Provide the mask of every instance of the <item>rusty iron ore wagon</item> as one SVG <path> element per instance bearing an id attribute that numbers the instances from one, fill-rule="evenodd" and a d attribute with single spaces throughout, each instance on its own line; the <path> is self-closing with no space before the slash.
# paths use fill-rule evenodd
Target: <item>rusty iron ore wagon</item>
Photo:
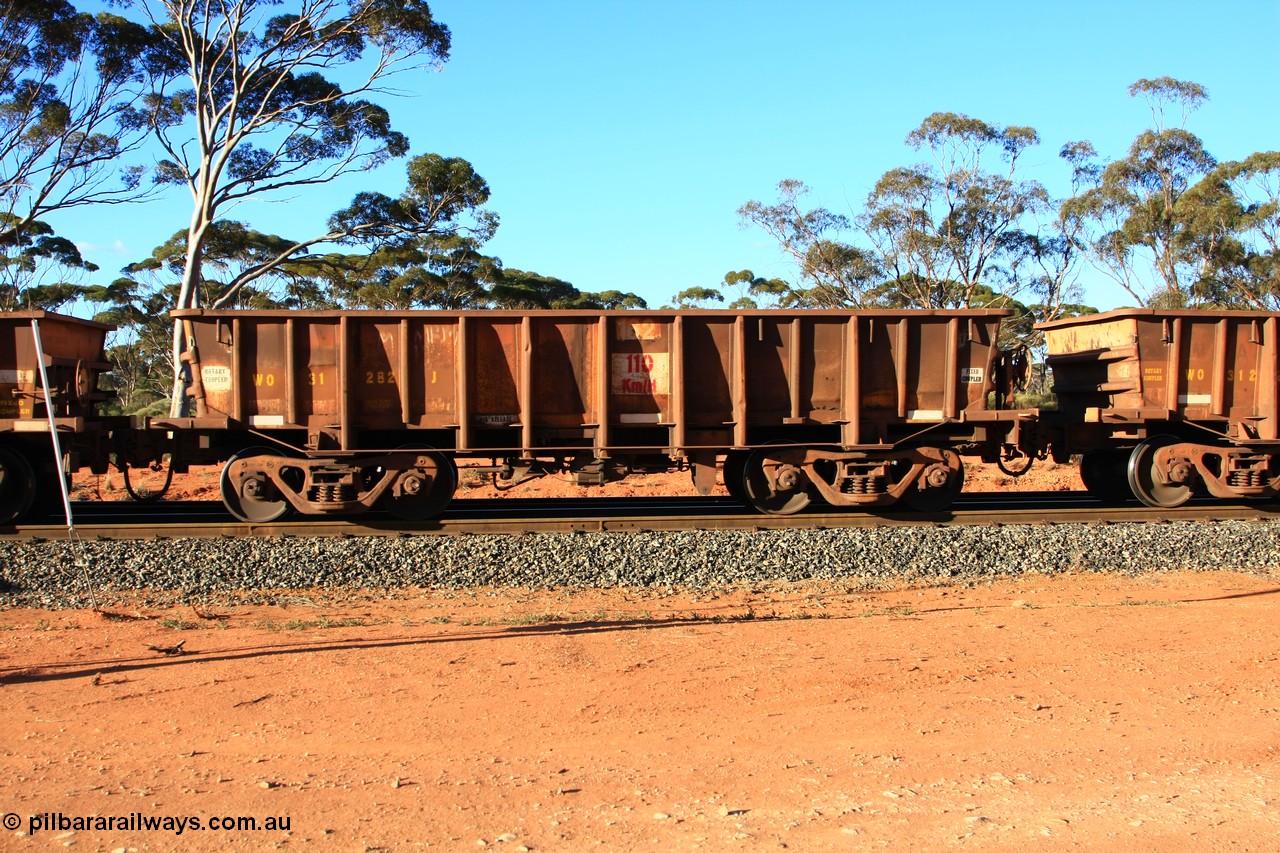
<path id="1" fill-rule="evenodd" d="M 107 448 L 112 428 L 129 426 L 129 418 L 106 418 L 97 414 L 97 404 L 111 397 L 99 389 L 99 376 L 112 368 L 104 354 L 106 336 L 113 326 L 40 311 L 21 311 L 0 313 L 0 523 L 7 523 L 25 514 L 39 498 L 44 505 L 61 496 L 57 487 L 59 468 L 77 470 L 83 462 L 104 474 L 108 464 Z M 66 455 L 62 465 L 51 451 L 51 423 L 60 438 L 60 455 Z"/>
<path id="2" fill-rule="evenodd" d="M 632 474 L 688 467 L 700 493 L 710 493 L 720 465 L 728 490 L 764 513 L 795 513 L 817 497 L 837 506 L 885 505 L 899 500 L 925 510 L 946 508 L 963 487 L 962 453 L 996 454 L 1019 443 L 1018 430 L 1033 415 L 994 408 L 1002 357 L 996 344 L 1003 311 L 772 311 L 320 312 L 184 310 L 175 312 L 189 335 L 190 417 L 154 420 L 151 426 L 204 442 L 181 457 L 234 444 L 220 484 L 227 509 L 245 521 L 265 522 L 291 509 L 307 514 L 345 515 L 381 506 L 402 519 L 422 519 L 441 513 L 457 487 L 456 458 L 487 459 L 499 485 L 564 471 L 581 484 L 597 484 Z"/>
<path id="3" fill-rule="evenodd" d="M 106 325 L 40 312 L 0 313 L 0 524 L 59 494 L 57 472 L 105 471 L 111 461 L 125 471 L 164 460 L 171 471 L 202 463 L 223 463 L 220 488 L 226 507 L 241 520 L 266 523 L 288 512 L 342 517 L 379 507 L 404 520 L 427 519 L 443 511 L 457 489 L 457 461 L 465 460 L 506 488 L 544 474 L 565 474 L 582 484 L 598 484 L 636 473 L 688 469 L 699 492 L 709 493 L 719 473 L 731 494 L 765 513 L 792 513 L 817 500 L 849 508 L 896 504 L 934 512 L 948 507 L 963 487 L 963 455 L 992 461 L 1081 455 L 1086 487 L 1105 498 L 1131 492 L 1149 505 L 1175 507 L 1199 491 L 1232 499 L 1280 495 L 1279 313 L 1125 310 L 1043 324 L 1059 410 L 1009 409 L 1015 359 L 996 346 L 1004 312 L 991 310 L 748 311 L 320 312 L 187 310 L 175 312 L 185 331 L 188 411 L 180 418 L 110 417 L 100 414 Z"/>
<path id="4" fill-rule="evenodd" d="M 1055 416 L 1043 419 L 1043 432 L 1057 461 L 1082 453 L 1081 475 L 1089 491 L 1106 496 L 1128 489 L 1142 502 L 1155 507 L 1177 507 L 1201 491 L 1222 498 L 1269 497 L 1280 493 L 1280 314 L 1267 312 L 1126 309 L 1042 324 L 1059 408 Z"/>

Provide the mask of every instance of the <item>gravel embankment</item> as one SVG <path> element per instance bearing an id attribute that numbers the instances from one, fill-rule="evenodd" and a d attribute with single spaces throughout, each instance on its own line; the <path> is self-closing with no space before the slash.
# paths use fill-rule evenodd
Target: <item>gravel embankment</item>
<path id="1" fill-rule="evenodd" d="M 1074 571 L 1134 574 L 1153 571 L 1226 569 L 1262 573 L 1280 570 L 1280 520 L 1259 522 L 970 527 L 912 527 L 807 531 L 711 532 L 331 539 L 184 539 L 163 541 L 0 543 L 0 604 L 57 608 L 89 606 L 91 585 L 98 605 L 147 589 L 157 601 L 209 600 L 272 601 L 274 590 L 302 589 L 357 590 L 499 586 L 562 588 L 629 586 L 713 586 L 747 582 L 843 579 L 861 583 L 953 581 Z"/>

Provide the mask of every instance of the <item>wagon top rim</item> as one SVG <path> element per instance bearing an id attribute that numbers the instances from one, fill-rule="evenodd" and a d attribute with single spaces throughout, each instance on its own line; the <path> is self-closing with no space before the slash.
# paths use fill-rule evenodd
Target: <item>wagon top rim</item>
<path id="1" fill-rule="evenodd" d="M 1257 310 L 1212 309 L 1181 309 L 1121 308 L 1104 312 L 1040 322 L 1035 325 L 1036 330 L 1050 330 L 1133 317 L 1153 317 L 1163 319 L 1265 319 L 1280 318 L 1280 312 Z"/>
<path id="2" fill-rule="evenodd" d="M 45 310 L 0 311 L 0 320 L 7 321 L 18 320 L 22 321 L 37 320 L 49 320 L 73 323 L 88 327 L 110 331 L 114 330 L 118 327 L 113 324 L 100 322 Z"/>
<path id="3" fill-rule="evenodd" d="M 455 310 L 431 309 L 336 309 L 328 310 L 254 309 L 200 309 L 173 309 L 169 315 L 176 318 L 211 317 L 249 317 L 312 318 L 327 319 L 349 317 L 395 318 L 400 317 L 488 317 L 515 318 L 526 317 L 583 318 L 615 317 L 622 318 L 668 318 L 683 316 L 734 318 L 738 317 L 783 319 L 787 318 L 912 317 L 1004 318 L 1014 316 L 1012 309 L 971 308 L 967 309 L 926 309 L 904 308 L 876 309 L 565 309 L 477 309 Z"/>

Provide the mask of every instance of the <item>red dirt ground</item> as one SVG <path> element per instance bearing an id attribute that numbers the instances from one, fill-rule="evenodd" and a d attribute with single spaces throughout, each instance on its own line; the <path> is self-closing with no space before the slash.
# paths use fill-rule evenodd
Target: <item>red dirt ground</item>
<path id="1" fill-rule="evenodd" d="M 408 592 L 393 600 L 283 595 L 289 606 L 134 612 L 0 611 L 0 680 L 6 708 L 0 727 L 0 808 L 17 823 L 0 834 L 7 850 L 331 849 L 348 850 L 794 849 L 1135 850 L 1273 849 L 1280 832 L 1280 650 L 1280 570 L 1257 576 L 1222 573 L 1038 577 L 982 585 L 857 591 L 832 583 L 773 585 L 709 592 L 651 590 Z M 289 831 L 48 830 L 31 833 L 30 814 L 86 816 L 288 817 Z"/>
<path id="2" fill-rule="evenodd" d="M 1280 566 L 1258 566 L 1259 574 L 1154 572 L 1137 578 L 1100 575 L 1032 577 L 973 585 L 863 589 L 840 583 L 767 584 L 710 591 L 660 589 L 404 591 L 389 597 L 282 592 L 279 606 L 47 612 L 23 609 L 0 611 L 0 811 L 7 813 L 0 848 L 12 850 L 326 849 L 343 850 L 711 850 L 756 848 L 811 850 L 1272 850 L 1280 833 Z M 289 830 L 140 830 L 34 829 L 30 815 L 215 818 L 289 818 Z M 1074 470 L 1041 467 L 1037 489 L 1072 481 Z"/>

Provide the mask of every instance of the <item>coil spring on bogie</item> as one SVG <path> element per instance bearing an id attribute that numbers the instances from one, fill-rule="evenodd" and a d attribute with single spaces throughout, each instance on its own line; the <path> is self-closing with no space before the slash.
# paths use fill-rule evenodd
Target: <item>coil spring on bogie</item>
<path id="1" fill-rule="evenodd" d="M 1256 488 L 1265 486 L 1269 482 L 1265 471 L 1257 469 L 1238 469 L 1230 472 L 1228 476 L 1228 482 L 1230 486 L 1238 488 Z"/>
<path id="2" fill-rule="evenodd" d="M 1267 457 L 1260 455 L 1238 456 L 1227 475 L 1227 482 L 1231 487 L 1240 488 L 1254 488 L 1265 487 L 1270 481 L 1270 476 L 1267 467 Z"/>
<path id="3" fill-rule="evenodd" d="M 355 496 L 354 487 L 345 484 L 332 483 L 313 486 L 309 492 L 309 500 L 316 503 L 331 502 L 345 502 L 354 500 Z"/>
<path id="4" fill-rule="evenodd" d="M 845 494 L 881 494 L 886 491 L 885 478 L 880 475 L 854 475 L 843 478 L 841 485 L 841 492 Z"/>

